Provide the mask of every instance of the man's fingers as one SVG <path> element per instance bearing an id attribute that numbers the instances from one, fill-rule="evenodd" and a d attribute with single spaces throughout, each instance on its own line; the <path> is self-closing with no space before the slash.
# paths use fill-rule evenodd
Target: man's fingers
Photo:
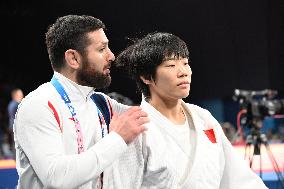
<path id="1" fill-rule="evenodd" d="M 139 132 L 142 133 L 147 130 L 148 130 L 147 126 L 145 125 L 141 125 L 139 128 Z"/>
<path id="2" fill-rule="evenodd" d="M 141 110 L 139 111 L 134 112 L 130 115 L 128 115 L 135 119 L 138 119 L 142 117 L 148 117 L 148 114 L 145 112 Z"/>
<path id="3" fill-rule="evenodd" d="M 145 124 L 149 122 L 149 118 L 145 117 L 140 117 L 137 121 L 138 124 L 141 125 Z"/>
<path id="4" fill-rule="evenodd" d="M 118 133 L 124 139 L 126 143 L 133 141 L 135 137 L 147 130 L 146 123 L 150 122 L 148 116 L 146 112 L 142 111 L 142 108 L 138 106 L 134 106 L 132 107 L 131 107 L 125 112 L 120 115 L 114 114 L 112 119 L 111 126 L 111 131 L 114 131 Z"/>
<path id="5" fill-rule="evenodd" d="M 130 107 L 127 111 L 122 114 L 122 115 L 126 115 L 129 116 L 133 114 L 134 112 L 141 111 L 142 108 L 138 106 L 132 106 L 134 107 Z"/>

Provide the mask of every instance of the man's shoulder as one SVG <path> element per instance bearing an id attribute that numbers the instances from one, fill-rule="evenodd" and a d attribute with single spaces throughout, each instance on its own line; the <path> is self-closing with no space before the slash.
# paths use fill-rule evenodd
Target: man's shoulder
<path id="1" fill-rule="evenodd" d="M 110 98 L 109 96 L 102 92 L 96 91 L 95 90 L 94 94 L 100 95 L 104 96 L 104 98 L 107 98 L 105 99 Z"/>
<path id="2" fill-rule="evenodd" d="M 36 89 L 32 91 L 22 100 L 21 104 L 26 103 L 39 103 L 39 102 L 48 100 L 53 98 L 54 95 L 56 95 L 56 91 L 53 88 L 52 84 L 51 84 L 48 82 L 41 85 Z"/>

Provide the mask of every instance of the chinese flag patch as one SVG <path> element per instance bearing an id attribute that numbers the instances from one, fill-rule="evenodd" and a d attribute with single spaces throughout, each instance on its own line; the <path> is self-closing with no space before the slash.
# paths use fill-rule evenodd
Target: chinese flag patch
<path id="1" fill-rule="evenodd" d="M 212 143 L 216 143 L 216 139 L 215 134 L 213 129 L 208 129 L 210 130 L 204 130 L 204 132 L 208 138 Z"/>

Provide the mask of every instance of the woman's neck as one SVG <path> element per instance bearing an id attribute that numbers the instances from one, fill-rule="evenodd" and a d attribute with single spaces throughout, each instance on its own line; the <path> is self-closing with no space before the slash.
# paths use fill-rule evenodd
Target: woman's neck
<path id="1" fill-rule="evenodd" d="M 168 119 L 175 124 L 180 125 L 184 124 L 185 120 L 186 120 L 184 112 L 181 104 L 182 100 L 180 99 L 171 101 L 169 100 L 164 100 L 159 98 L 157 99 L 150 99 L 149 102 L 153 107 Z"/>

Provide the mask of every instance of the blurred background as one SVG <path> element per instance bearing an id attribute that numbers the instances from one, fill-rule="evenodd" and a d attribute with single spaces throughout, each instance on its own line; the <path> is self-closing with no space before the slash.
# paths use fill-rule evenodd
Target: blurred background
<path id="1" fill-rule="evenodd" d="M 112 51 L 117 54 L 131 42 L 128 38 L 139 38 L 150 32 L 158 31 L 172 33 L 182 38 L 187 43 L 190 50 L 191 65 L 193 72 L 190 96 L 185 101 L 207 108 L 221 124 L 229 139 L 235 144 L 240 144 L 242 139 L 252 126 L 244 126 L 242 137 L 238 123 L 237 115 L 241 115 L 239 121 L 245 125 L 255 118 L 261 121 L 261 131 L 266 134 L 271 144 L 280 145 L 284 143 L 284 123 L 282 115 L 284 110 L 282 102 L 284 90 L 284 0 L 278 0 L 161 0 L 126 0 L 122 1 L 108 0 L 83 0 L 79 1 L 69 0 L 32 0 L 28 1 L 16 0 L 0 0 L 1 41 L 0 94 L 0 137 L 1 143 L 0 158 L 5 159 L 0 166 L 4 174 L 0 174 L 0 188 L 9 188 L 14 186 L 17 175 L 14 169 L 13 153 L 11 131 L 9 127 L 9 119 L 8 106 L 11 101 L 11 92 L 18 87 L 26 95 L 43 83 L 50 81 L 53 74 L 46 49 L 44 40 L 47 27 L 54 22 L 57 17 L 69 14 L 86 14 L 100 18 L 107 26 L 107 33 Z M 139 104 L 142 96 L 137 93 L 135 83 L 128 79 L 126 75 L 113 67 L 111 71 L 112 77 L 112 86 L 102 91 L 128 104 Z M 284 169 L 284 146 L 279 146 L 275 152 L 282 173 Z M 253 91 L 262 91 L 266 89 L 270 89 L 278 92 L 270 100 L 265 92 L 255 98 Z M 250 92 L 245 94 L 239 94 L 235 100 L 231 97 L 235 96 L 235 89 L 242 89 Z M 268 112 L 270 106 L 265 102 L 274 100 L 272 109 L 278 110 L 272 114 Z M 261 117 L 257 116 L 259 112 L 251 111 L 250 106 L 256 101 L 258 105 L 254 105 L 260 113 Z M 243 109 L 247 110 L 252 118 L 239 113 Z M 277 180 L 277 176 L 270 176 L 267 182 Z M 272 166 L 268 167 L 265 172 L 274 172 Z M 9 186 L 7 179 L 12 179 Z M 281 185 L 275 183 L 274 188 Z M 240 99 L 244 100 L 245 104 L 241 103 Z M 6 180 L 6 184 L 1 183 Z"/>

